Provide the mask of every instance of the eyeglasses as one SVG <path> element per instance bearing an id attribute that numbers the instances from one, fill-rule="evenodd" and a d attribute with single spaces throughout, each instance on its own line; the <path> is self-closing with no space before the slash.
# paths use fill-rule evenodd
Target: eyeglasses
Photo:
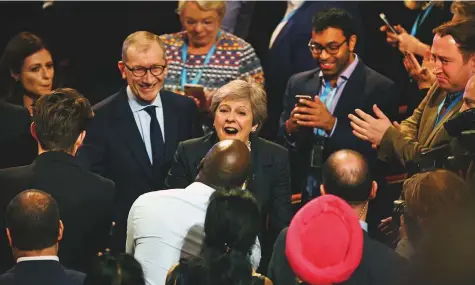
<path id="1" fill-rule="evenodd" d="M 340 47 L 346 42 L 347 42 L 347 39 L 346 39 L 341 43 L 340 44 L 336 43 L 332 43 L 326 46 L 323 46 L 312 42 L 312 39 L 309 40 L 308 46 L 310 50 L 313 54 L 320 55 L 324 49 L 328 54 L 332 55 L 336 55 L 339 51 Z"/>
<path id="2" fill-rule="evenodd" d="M 142 77 L 146 75 L 148 70 L 154 76 L 158 76 L 162 75 L 166 67 L 166 65 L 154 65 L 148 68 L 139 66 L 131 68 L 124 62 L 124 64 L 128 70 L 130 70 L 134 75 L 138 77 Z"/>

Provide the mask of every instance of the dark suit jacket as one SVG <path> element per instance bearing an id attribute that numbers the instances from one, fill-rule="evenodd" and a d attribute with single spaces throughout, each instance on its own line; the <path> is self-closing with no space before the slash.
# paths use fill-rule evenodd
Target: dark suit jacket
<path id="1" fill-rule="evenodd" d="M 362 27 L 360 14 L 357 3 L 333 1 L 305 1 L 302 5 L 289 20 L 277 36 L 272 46 L 269 50 L 267 56 L 263 57 L 262 64 L 265 76 L 265 85 L 268 97 L 268 109 L 269 117 L 264 126 L 261 135 L 266 138 L 273 140 L 277 134 L 279 117 L 282 111 L 282 101 L 288 80 L 292 75 L 313 69 L 318 66 L 317 62 L 313 58 L 308 47 L 308 43 L 311 37 L 312 27 L 312 18 L 318 12 L 332 7 L 343 9 L 352 15 L 358 28 Z M 360 54 L 362 42 L 361 33 L 358 38 L 357 51 Z"/>
<path id="2" fill-rule="evenodd" d="M 356 107 L 374 116 L 372 109 L 374 103 L 391 119 L 397 115 L 397 104 L 398 96 L 393 82 L 365 65 L 360 57 L 359 62 L 345 86 L 333 114 L 337 119 L 337 124 L 332 136 L 326 140 L 324 147 L 324 159 L 337 150 L 346 149 L 352 149 L 364 155 L 372 168 L 376 169 L 376 153 L 368 142 L 361 140 L 354 135 L 347 114 L 354 113 Z M 296 136 L 295 147 L 291 146 L 284 140 L 285 132 L 285 122 L 289 117 L 296 103 L 296 95 L 301 94 L 313 95 L 318 94 L 321 84 L 319 76 L 320 68 L 294 75 L 289 80 L 284 100 L 284 109 L 281 115 L 279 136 L 283 144 L 288 146 L 290 155 L 292 186 L 293 192 L 300 192 L 304 189 L 310 161 L 311 144 L 313 132 L 306 128 Z"/>
<path id="3" fill-rule="evenodd" d="M 380 285 L 397 284 L 403 284 L 398 282 L 406 269 L 406 261 L 393 251 L 384 245 L 370 238 L 366 232 L 364 232 L 363 238 L 363 255 L 359 266 L 347 281 L 338 284 L 350 285 L 349 284 L 359 285 L 376 284 Z M 286 236 L 288 228 L 284 228 L 279 235 L 275 244 L 268 271 L 268 277 L 272 280 L 274 285 L 282 285 L 295 284 L 296 277 L 289 264 L 285 254 Z"/>
<path id="4" fill-rule="evenodd" d="M 38 151 L 36 142 L 31 135 L 30 130 L 31 118 L 27 109 L 21 106 L 16 105 L 0 100 L 0 168 L 4 168 L 29 164 L 35 159 Z"/>
<path id="5" fill-rule="evenodd" d="M 248 188 L 254 195 L 259 203 L 262 216 L 269 215 L 271 228 L 278 232 L 289 224 L 292 215 L 291 210 L 291 199 L 289 169 L 287 151 L 280 146 L 258 137 L 251 137 L 251 161 L 252 173 L 248 184 Z M 169 188 L 185 188 L 194 181 L 198 173 L 198 167 L 202 159 L 218 140 L 216 135 L 213 133 L 206 136 L 182 142 L 178 146 L 173 163 L 167 178 L 166 183 Z"/>
<path id="6" fill-rule="evenodd" d="M 63 268 L 59 262 L 51 260 L 43 260 L 39 261 L 23 261 L 17 264 L 7 272 L 0 276 L 0 285 L 28 285 L 32 284 L 41 285 L 82 285 L 85 278 L 85 274 L 80 272 Z"/>
<path id="7" fill-rule="evenodd" d="M 49 193 L 57 201 L 60 212 L 60 216 L 65 228 L 63 238 L 60 242 L 59 255 L 62 264 L 69 268 L 84 270 L 90 262 L 96 255 L 98 251 L 102 251 L 107 245 L 112 217 L 114 190 L 114 182 L 83 169 L 77 165 L 72 156 L 63 152 L 47 152 L 38 156 L 36 160 L 30 165 L 0 170 L 0 228 L 5 229 L 5 213 L 6 207 L 12 198 L 22 191 L 28 189 L 38 189 Z M 14 263 L 5 233 L 2 229 L 0 236 L 0 271 L 10 268 Z"/>
<path id="8" fill-rule="evenodd" d="M 115 219 L 116 225 L 114 237 L 114 248 L 123 251 L 125 247 L 126 233 L 126 224 L 128 213 L 133 203 L 141 194 L 152 191 L 164 189 L 164 182 L 172 161 L 178 142 L 197 136 L 199 126 L 195 125 L 197 112 L 195 102 L 189 98 L 163 90 L 160 91 L 163 108 L 165 143 L 165 158 L 158 171 L 154 173 L 142 139 L 129 105 L 125 87 L 123 89 L 94 106 L 95 117 L 87 129 L 87 133 L 85 141 L 77 156 L 80 163 L 88 169 L 114 181 L 116 185 L 117 192 L 115 202 Z"/>

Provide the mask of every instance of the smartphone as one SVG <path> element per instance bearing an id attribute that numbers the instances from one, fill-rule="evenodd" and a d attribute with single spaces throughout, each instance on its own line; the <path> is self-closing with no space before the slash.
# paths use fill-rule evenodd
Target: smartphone
<path id="1" fill-rule="evenodd" d="M 298 101 L 302 100 L 300 99 L 306 100 L 310 100 L 311 102 L 312 98 L 310 95 L 296 95 L 297 105 L 298 106 L 306 106 L 304 105 Z"/>
<path id="2" fill-rule="evenodd" d="M 205 110 L 207 106 L 207 103 L 204 92 L 204 88 L 202 85 L 196 84 L 186 84 L 184 87 L 184 91 L 186 96 L 193 97 L 197 98 L 200 102 L 199 110 Z"/>
<path id="3" fill-rule="evenodd" d="M 391 31 L 396 34 L 399 34 L 393 27 L 389 22 L 386 17 L 384 13 L 380 13 L 379 15 L 380 17 Z"/>

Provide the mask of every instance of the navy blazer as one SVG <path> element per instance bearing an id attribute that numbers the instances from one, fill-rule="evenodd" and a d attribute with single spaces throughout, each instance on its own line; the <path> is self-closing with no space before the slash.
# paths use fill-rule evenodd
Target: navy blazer
<path id="1" fill-rule="evenodd" d="M 326 140 L 324 147 L 324 159 L 337 150 L 346 149 L 352 149 L 364 155 L 373 169 L 377 159 L 376 153 L 369 142 L 361 140 L 354 135 L 347 115 L 353 112 L 358 108 L 374 116 L 372 109 L 373 104 L 377 104 L 380 109 L 391 119 L 396 117 L 398 96 L 393 82 L 365 65 L 360 57 L 359 62 L 346 84 L 337 104 L 333 114 L 337 119 L 337 124 L 332 136 Z M 296 103 L 296 95 L 303 94 L 314 96 L 319 92 L 321 84 L 319 76 L 320 68 L 300 73 L 291 77 L 288 83 L 283 104 L 284 108 L 280 120 L 279 138 L 282 144 L 287 146 L 290 154 L 292 186 L 294 192 L 304 190 L 310 160 L 311 144 L 313 133 L 306 129 L 297 136 L 296 147 L 289 145 L 285 139 L 285 123 Z"/>
<path id="2" fill-rule="evenodd" d="M 39 189 L 49 194 L 57 201 L 61 219 L 65 228 L 63 238 L 60 242 L 58 254 L 63 265 L 73 269 L 84 271 L 99 252 L 108 247 L 109 235 L 112 219 L 114 195 L 114 182 L 99 176 L 80 167 L 70 154 L 51 151 L 40 154 L 32 164 L 24 166 L 5 169 L 0 170 L 0 228 L 5 229 L 5 213 L 8 203 L 20 192 L 27 189 Z M 3 229 L 0 233 L 0 273 L 14 265 L 11 249 L 8 243 L 5 231 Z"/>
<path id="3" fill-rule="evenodd" d="M 32 284 L 41 285 L 82 285 L 85 278 L 85 274 L 80 272 L 63 268 L 59 262 L 52 260 L 41 260 L 37 261 L 23 261 L 18 263 L 8 271 L 2 275 L 0 275 L 0 285 L 28 285 Z"/>
<path id="4" fill-rule="evenodd" d="M 363 231 L 363 252 L 360 264 L 353 273 L 348 280 L 337 284 L 354 285 L 373 284 L 384 285 L 388 285 L 392 284 L 397 285 L 405 283 L 399 282 L 402 278 L 408 267 L 407 261 L 389 248 L 377 241 L 371 239 L 367 233 Z M 286 238 L 288 227 L 282 230 L 275 243 L 273 252 L 267 273 L 267 276 L 272 280 L 274 285 L 281 285 L 296 284 L 296 276 L 289 264 L 285 254 L 286 244 Z"/>
<path id="5" fill-rule="evenodd" d="M 95 117 L 88 126 L 85 140 L 83 146 L 78 152 L 77 158 L 81 164 L 88 169 L 114 181 L 116 185 L 115 212 L 115 219 L 116 225 L 114 243 L 113 247 L 119 250 L 125 249 L 126 226 L 127 216 L 132 204 L 141 194 L 165 188 L 164 181 L 171 165 L 176 148 L 179 142 L 195 137 L 200 135 L 201 128 L 197 123 L 197 109 L 193 99 L 164 90 L 160 91 L 163 110 L 165 141 L 165 158 L 158 170 L 154 173 L 143 141 L 129 105 L 125 87 L 119 91 L 94 106 Z"/>
<path id="6" fill-rule="evenodd" d="M 282 101 L 287 83 L 290 77 L 295 74 L 313 69 L 318 66 L 317 61 L 312 56 L 307 44 L 311 38 L 312 26 L 312 18 L 318 12 L 332 7 L 343 9 L 352 15 L 356 24 L 358 29 L 361 30 L 361 17 L 357 4 L 351 2 L 329 1 L 305 1 L 302 5 L 289 20 L 279 33 L 274 42 L 267 55 L 262 61 L 265 77 L 265 85 L 268 97 L 268 109 L 269 117 L 263 127 L 261 134 L 265 137 L 272 140 L 274 139 L 278 128 L 278 118 L 282 111 Z M 360 33 L 356 48 L 359 55 L 363 41 Z"/>

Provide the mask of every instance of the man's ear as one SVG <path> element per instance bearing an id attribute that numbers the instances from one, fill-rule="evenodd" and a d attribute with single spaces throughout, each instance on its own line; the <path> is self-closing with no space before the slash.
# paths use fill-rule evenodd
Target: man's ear
<path id="1" fill-rule="evenodd" d="M 62 240 L 64 230 L 64 226 L 61 220 L 59 222 L 58 240 L 58 241 Z"/>
<path id="2" fill-rule="evenodd" d="M 372 181 L 372 187 L 370 192 L 369 199 L 370 200 L 374 199 L 376 196 L 378 188 L 378 185 L 376 181 Z"/>
<path id="3" fill-rule="evenodd" d="M 472 76 L 475 75 L 475 55 L 472 55 L 469 60 L 469 62 L 471 70 L 471 74 Z"/>
<path id="4" fill-rule="evenodd" d="M 321 184 L 320 187 L 320 192 L 322 196 L 326 195 L 326 190 L 324 184 Z"/>
<path id="5" fill-rule="evenodd" d="M 127 78 L 126 75 L 125 70 L 126 66 L 125 68 L 125 63 L 122 61 L 118 61 L 118 68 L 121 74 L 121 75 L 124 80 Z"/>
<path id="6" fill-rule="evenodd" d="M 352 35 L 352 37 L 351 35 L 348 41 L 349 46 L 349 50 L 352 52 L 356 51 L 355 50 L 355 48 L 357 41 L 357 37 L 356 35 Z"/>
<path id="7" fill-rule="evenodd" d="M 36 130 L 36 126 L 35 122 L 32 122 L 30 126 L 30 132 L 34 139 L 38 142 L 39 142 L 37 136 Z"/>
<path id="8" fill-rule="evenodd" d="M 6 229 L 6 233 L 10 247 L 14 247 L 12 245 L 12 241 L 10 231 L 7 227 Z"/>

